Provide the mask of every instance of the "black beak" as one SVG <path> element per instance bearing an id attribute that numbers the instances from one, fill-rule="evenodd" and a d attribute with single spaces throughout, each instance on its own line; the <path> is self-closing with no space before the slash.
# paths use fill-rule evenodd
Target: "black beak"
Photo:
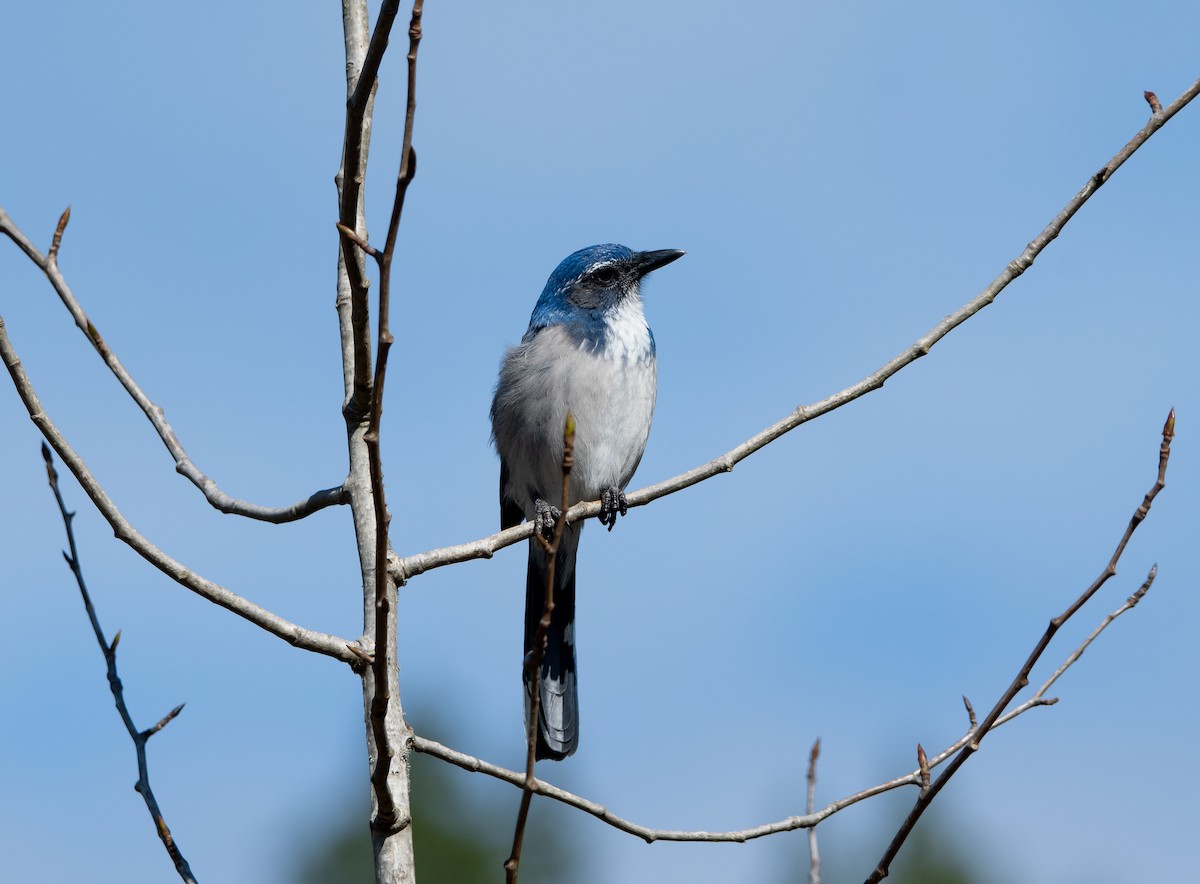
<path id="1" fill-rule="evenodd" d="M 632 268 L 639 278 L 672 262 L 686 254 L 684 251 L 675 249 L 666 249 L 653 251 L 638 252 L 633 255 L 630 260 Z"/>

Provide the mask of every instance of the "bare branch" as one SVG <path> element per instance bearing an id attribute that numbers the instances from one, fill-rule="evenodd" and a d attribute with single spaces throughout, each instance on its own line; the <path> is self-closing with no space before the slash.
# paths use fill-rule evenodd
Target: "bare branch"
<path id="1" fill-rule="evenodd" d="M 105 363 L 130 396 L 147 417 L 175 462 L 177 472 L 195 485 L 213 507 L 222 512 L 273 523 L 283 523 L 301 519 L 323 508 L 349 502 L 344 485 L 322 490 L 287 506 L 272 508 L 234 498 L 225 492 L 192 461 L 165 417 L 163 409 L 153 403 L 116 356 L 83 310 L 59 269 L 57 259 L 63 235 L 70 217 L 69 207 L 60 217 L 49 252 L 44 256 L 38 251 L 2 208 L 0 208 L 0 232 L 6 235 L 21 249 L 46 277 L 75 321 Z"/>
<path id="2" fill-rule="evenodd" d="M 504 864 L 507 884 L 517 884 L 523 841 L 536 780 L 534 775 L 541 703 L 540 689 L 541 671 L 554 609 L 554 591 L 557 554 L 566 528 L 566 519 L 558 518 L 550 542 L 539 534 L 534 536 L 544 547 L 548 557 L 544 606 L 525 665 L 531 693 L 527 725 L 527 755 L 525 775 L 511 852 Z M 569 507 L 571 474 L 574 464 L 574 449 L 576 429 L 574 416 L 568 411 L 565 420 L 563 440 L 561 503 L 560 512 L 565 512 Z"/>
<path id="3" fill-rule="evenodd" d="M 888 875 L 890 865 L 925 810 L 952 776 L 980 746 L 982 740 L 997 722 L 1018 693 L 1029 684 L 1029 675 L 1058 630 L 1116 573 L 1116 566 L 1133 533 L 1149 512 L 1152 502 L 1165 485 L 1165 478 L 1175 426 L 1175 414 L 1172 408 L 1163 427 L 1156 481 L 1136 510 L 1109 561 L 1095 581 L 1061 614 L 1052 620 L 1008 688 L 970 736 L 969 742 L 960 750 L 933 783 L 923 788 L 917 800 L 875 869 L 867 879 L 867 884 L 876 884 Z M 1156 573 L 1152 568 L 1147 580 L 1122 608 L 1106 619 L 1101 625 L 1068 659 L 1061 669 L 1065 671 L 1083 652 L 1094 637 L 1125 610 L 1136 604 L 1148 589 Z M 1042 701 L 1043 692 L 1061 674 L 1057 671 L 1031 702 Z"/>
<path id="4" fill-rule="evenodd" d="M 412 140 L 416 100 L 416 60 L 421 36 L 422 0 L 414 1 L 409 31 L 407 107 L 400 166 L 385 247 L 381 252 L 370 245 L 365 232 L 362 189 L 370 111 L 376 86 L 375 80 L 398 8 L 398 2 L 384 2 L 366 54 L 358 57 L 357 29 L 365 23 L 365 8 L 346 13 L 348 98 L 342 172 L 338 179 L 340 198 L 338 230 L 343 235 L 339 269 L 339 303 L 347 397 L 343 410 L 349 431 L 352 501 L 363 569 L 365 595 L 371 602 L 365 617 L 365 634 L 372 637 L 374 652 L 364 684 L 373 760 L 371 774 L 373 811 L 371 823 L 378 877 L 412 876 L 412 864 L 407 769 L 404 746 L 410 733 L 403 720 L 395 679 L 394 582 L 388 571 L 390 514 L 387 507 L 380 447 L 380 432 L 388 357 L 394 338 L 389 329 L 391 272 L 406 192 L 416 171 Z M 368 385 L 370 361 L 367 288 L 363 258 L 352 250 L 352 245 L 376 260 L 381 275 L 375 369 Z M 362 58 L 358 74 L 350 73 Z"/>
<path id="5" fill-rule="evenodd" d="M 1064 661 L 1028 700 L 999 718 L 994 727 L 1004 724 L 1027 709 L 1037 705 L 1052 705 L 1058 702 L 1056 698 L 1045 699 L 1045 695 L 1049 689 L 1082 655 L 1093 642 L 1115 619 L 1136 606 L 1148 591 L 1157 576 L 1157 565 L 1153 565 L 1149 571 L 1146 580 L 1123 604 L 1104 618 L 1101 622 Z"/>
<path id="6" fill-rule="evenodd" d="M 60 511 L 69 544 L 69 552 L 64 552 L 64 557 L 75 578 L 96 639 L 105 658 L 108 680 L 117 710 L 135 747 L 139 776 L 134 788 L 141 794 L 153 821 L 157 832 L 181 879 L 194 884 L 195 879 L 188 863 L 182 854 L 166 822 L 150 785 L 145 744 L 151 736 L 159 731 L 182 710 L 183 704 L 179 705 L 155 725 L 144 731 L 138 731 L 128 710 L 117 668 L 116 651 L 120 635 L 119 631 L 110 646 L 106 640 L 84 580 L 72 526 L 74 513 L 68 511 L 58 485 L 58 477 L 49 448 L 43 442 L 42 451 L 47 471 L 48 481 Z M 64 213 L 55 238 L 56 244 L 66 223 L 69 213 Z"/>
<path id="7" fill-rule="evenodd" d="M 783 832 L 812 827 L 845 808 L 883 793 L 904 786 L 917 784 L 919 771 L 913 772 L 831 803 L 819 811 L 734 831 L 687 831 L 650 828 L 615 815 L 602 805 L 537 779 L 533 780 L 532 791 L 536 794 L 551 798 L 590 814 L 615 828 L 633 835 L 649 843 L 660 841 L 685 842 L 743 842 Z M 524 789 L 526 783 L 525 773 L 507 769 L 414 734 L 410 738 L 410 746 L 413 750 L 439 758 L 469 771 L 488 775 Z M 946 758 L 952 753 L 947 749 Z"/>
<path id="8" fill-rule="evenodd" d="M 798 426 L 832 411 L 883 386 L 886 381 L 931 350 L 943 337 L 994 301 L 1007 285 L 1028 269 L 1048 244 L 1055 239 L 1078 210 L 1128 158 L 1172 117 L 1200 93 L 1199 79 L 1173 103 L 1151 119 L 1100 171 L 1090 176 L 1082 188 L 1020 254 L 976 297 L 943 319 L 907 349 L 858 382 L 818 402 L 796 408 L 792 413 L 715 459 L 674 477 L 629 493 L 627 497 L 629 507 L 641 506 L 720 474 L 732 471 L 735 465 Z M 496 551 L 528 538 L 534 527 L 526 523 L 472 542 L 439 548 L 392 560 L 390 570 L 399 585 L 422 573 L 447 565 L 478 558 L 490 558 Z M 602 507 L 598 501 L 576 503 L 564 516 L 570 524 L 599 515 Z"/>
<path id="9" fill-rule="evenodd" d="M 413 881 L 415 876 L 409 796 L 409 772 L 404 747 L 409 732 L 400 703 L 397 652 L 394 636 L 394 582 L 385 577 L 381 582 L 378 550 L 386 550 L 386 535 L 381 543 L 378 525 L 386 516 L 376 504 L 372 462 L 366 438 L 372 426 L 372 355 L 364 245 L 367 241 L 363 188 L 369 150 L 378 66 L 398 9 L 398 0 L 384 0 L 372 37 L 366 0 L 342 0 L 345 41 L 347 103 L 341 167 L 336 176 L 339 230 L 337 307 L 345 394 L 342 409 L 346 425 L 350 468 L 347 480 L 362 582 L 364 631 L 359 656 L 370 664 L 361 669 L 371 788 L 371 832 L 376 880 L 380 882 Z M 394 638 L 378 646 L 379 634 Z M 378 603 L 382 592 L 385 603 L 381 610 Z"/>
<path id="10" fill-rule="evenodd" d="M 31 418 L 49 444 L 72 472 L 89 498 L 114 530 L 114 535 L 170 578 L 210 601 L 216 603 L 295 646 L 354 664 L 359 660 L 349 649 L 347 641 L 332 635 L 315 632 L 301 627 L 232 592 L 228 589 L 193 572 L 156 547 L 127 521 L 45 412 L 8 337 L 3 320 L 0 316 L 0 353 L 16 389 Z"/>

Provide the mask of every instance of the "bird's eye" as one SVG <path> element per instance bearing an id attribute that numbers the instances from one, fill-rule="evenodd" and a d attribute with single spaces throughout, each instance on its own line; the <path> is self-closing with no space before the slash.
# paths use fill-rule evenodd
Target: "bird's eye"
<path id="1" fill-rule="evenodd" d="M 590 274 L 592 281 L 601 286 L 608 286 L 614 283 L 617 279 L 618 275 L 616 270 L 611 267 L 602 267 L 595 270 Z"/>

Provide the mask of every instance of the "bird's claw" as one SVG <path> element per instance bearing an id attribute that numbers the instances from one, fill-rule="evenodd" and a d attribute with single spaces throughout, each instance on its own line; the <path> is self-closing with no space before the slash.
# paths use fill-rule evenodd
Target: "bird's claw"
<path id="1" fill-rule="evenodd" d="M 535 512 L 534 521 L 535 531 L 548 541 L 552 539 L 556 522 L 561 516 L 561 510 L 538 498 L 535 502 Z"/>
<path id="2" fill-rule="evenodd" d="M 615 525 L 618 517 L 626 515 L 628 510 L 628 501 L 623 491 L 613 485 L 603 490 L 600 500 L 601 506 L 599 520 L 602 525 L 606 525 L 610 532 Z"/>

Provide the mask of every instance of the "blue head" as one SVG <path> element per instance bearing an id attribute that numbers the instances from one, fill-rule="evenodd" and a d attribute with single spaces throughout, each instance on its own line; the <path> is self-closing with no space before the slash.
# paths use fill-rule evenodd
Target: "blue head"
<path id="1" fill-rule="evenodd" d="M 590 338 L 602 334 L 611 317 L 623 306 L 634 306 L 640 315 L 640 282 L 647 274 L 683 256 L 683 251 L 673 249 L 637 252 L 619 244 L 600 244 L 579 250 L 564 259 L 550 276 L 533 312 L 530 329 L 561 324 L 571 326 Z"/>

